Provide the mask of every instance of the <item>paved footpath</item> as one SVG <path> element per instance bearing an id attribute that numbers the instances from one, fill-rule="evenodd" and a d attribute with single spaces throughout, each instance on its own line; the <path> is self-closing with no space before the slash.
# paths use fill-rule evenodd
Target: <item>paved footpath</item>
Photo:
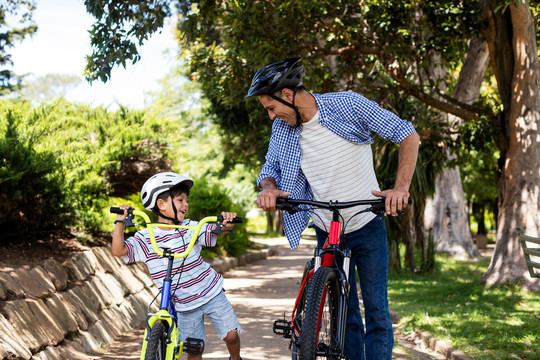
<path id="1" fill-rule="evenodd" d="M 289 340 L 275 335 L 272 330 L 274 320 L 284 317 L 288 318 L 296 297 L 305 262 L 313 255 L 314 242 L 303 240 L 301 246 L 293 252 L 288 246 L 285 239 L 272 239 L 270 240 L 257 240 L 275 248 L 278 254 L 261 261 L 231 270 L 224 275 L 226 294 L 232 304 L 244 330 L 241 336 L 241 354 L 244 360 L 258 360 L 263 359 L 286 360 L 291 358 L 291 353 L 288 349 Z M 120 336 L 112 345 L 108 347 L 103 355 L 95 358 L 103 360 L 123 359 L 130 360 L 139 358 L 141 342 L 143 331 L 139 330 Z M 433 353 L 426 349 L 419 348 L 412 343 L 398 336 L 393 358 L 398 360 L 411 359 L 446 359 L 442 355 Z M 207 342 L 204 356 L 204 360 L 226 360 L 229 356 L 223 341 L 219 339 L 213 325 L 207 320 L 206 327 Z M 188 358 L 183 354 L 182 359 Z"/>

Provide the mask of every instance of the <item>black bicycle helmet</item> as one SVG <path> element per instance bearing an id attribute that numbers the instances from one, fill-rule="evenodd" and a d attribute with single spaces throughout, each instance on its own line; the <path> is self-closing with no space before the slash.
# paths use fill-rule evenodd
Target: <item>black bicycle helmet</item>
<path id="1" fill-rule="evenodd" d="M 246 97 L 261 95 L 272 95 L 277 91 L 286 88 L 295 89 L 303 84 L 302 80 L 304 76 L 303 66 L 300 62 L 301 57 L 294 57 L 269 63 L 257 71 L 253 78 L 250 88 Z"/>

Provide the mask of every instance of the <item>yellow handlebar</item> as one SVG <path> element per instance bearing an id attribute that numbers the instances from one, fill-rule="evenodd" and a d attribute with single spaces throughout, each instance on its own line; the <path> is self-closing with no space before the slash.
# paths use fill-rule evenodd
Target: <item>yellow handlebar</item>
<path id="1" fill-rule="evenodd" d="M 140 210 L 133 209 L 133 215 L 139 216 L 143 218 L 147 227 L 149 234 L 152 246 L 154 250 L 158 255 L 163 256 L 163 252 L 157 245 L 153 229 L 153 225 L 154 226 L 165 228 L 177 228 L 184 229 L 193 230 L 194 232 L 187 249 L 180 253 L 172 253 L 169 255 L 175 258 L 181 258 L 185 257 L 190 253 L 198 238 L 201 229 L 204 224 L 211 222 L 217 222 L 217 216 L 213 216 L 202 218 L 196 226 L 188 226 L 168 224 L 158 223 L 152 223 L 148 215 Z"/>

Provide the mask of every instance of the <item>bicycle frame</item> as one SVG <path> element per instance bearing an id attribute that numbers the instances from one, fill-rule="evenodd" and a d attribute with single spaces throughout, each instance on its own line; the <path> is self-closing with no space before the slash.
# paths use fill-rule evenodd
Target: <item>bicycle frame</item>
<path id="1" fill-rule="evenodd" d="M 147 227 L 152 247 L 158 255 L 169 259 L 166 274 L 161 292 L 160 307 L 156 313 L 149 312 L 146 319 L 146 323 L 141 354 L 141 360 L 145 359 L 148 343 L 150 331 L 157 321 L 161 321 L 167 324 L 167 335 L 166 350 L 164 359 L 167 360 L 179 359 L 183 352 L 184 346 L 184 342 L 180 342 L 180 334 L 177 324 L 177 314 L 173 302 L 171 301 L 172 275 L 174 259 L 188 256 L 196 242 L 203 225 L 210 222 L 218 222 L 218 216 L 205 217 L 195 226 L 188 226 L 158 223 L 153 223 L 147 214 L 141 211 L 135 209 L 131 209 L 125 222 L 127 226 L 125 227 L 143 225 Z M 167 249 L 162 250 L 158 247 L 153 229 L 154 226 L 165 228 L 175 228 L 193 230 L 193 236 L 185 251 L 178 253 L 170 251 Z M 190 339 L 187 352 L 201 352 L 204 347 L 202 340 Z M 135 216 L 141 217 L 144 221 L 142 224 L 132 223 Z M 112 213 L 114 208 L 110 208 Z"/>
<path id="2" fill-rule="evenodd" d="M 283 210 L 293 213 L 306 210 L 294 205 L 304 204 L 331 210 L 333 214 L 327 241 L 322 247 L 317 246 L 314 255 L 314 267 L 305 274 L 292 312 L 291 323 L 281 319 L 274 322 L 274 333 L 291 339 L 291 348 L 294 360 L 296 357 L 295 352 L 299 347 L 302 334 L 296 321 L 297 312 L 308 282 L 321 267 L 331 267 L 336 271 L 338 284 L 341 288 L 338 306 L 338 314 L 335 325 L 335 343 L 325 349 L 315 351 L 317 356 L 326 356 L 333 359 L 341 359 L 343 352 L 348 305 L 347 304 L 350 289 L 349 280 L 349 274 L 351 250 L 347 248 L 340 248 L 342 225 L 339 221 L 339 209 L 360 205 L 369 205 L 370 207 L 359 212 L 371 211 L 375 213 L 382 213 L 384 209 L 384 199 L 358 201 L 341 203 L 331 202 L 326 203 L 314 201 L 285 199 L 278 199 L 278 206 Z M 317 321 L 317 335 L 320 330 L 323 304 L 322 302 Z M 336 253 L 344 260 L 341 268 L 334 263 Z M 323 299 L 326 295 L 326 287 L 323 293 Z"/>

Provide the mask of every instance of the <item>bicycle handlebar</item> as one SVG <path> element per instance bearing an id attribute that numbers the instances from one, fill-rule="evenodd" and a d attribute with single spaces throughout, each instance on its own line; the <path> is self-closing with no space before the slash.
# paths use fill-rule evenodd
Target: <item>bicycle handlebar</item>
<path id="1" fill-rule="evenodd" d="M 125 222 L 126 227 L 130 227 L 138 225 L 143 225 L 147 227 L 153 249 L 160 256 L 164 256 L 164 251 L 158 248 L 153 229 L 154 226 L 168 228 L 176 228 L 192 230 L 194 231 L 192 238 L 186 250 L 180 253 L 176 253 L 168 251 L 166 252 L 166 256 L 171 256 L 177 258 L 181 258 L 185 257 L 190 253 L 198 238 L 201 229 L 204 224 L 212 222 L 214 223 L 223 221 L 223 217 L 222 215 L 206 217 L 200 220 L 196 226 L 187 226 L 153 222 L 152 222 L 147 214 L 136 209 L 130 208 Z M 111 207 L 109 212 L 119 214 L 124 214 L 124 210 L 117 207 Z M 144 223 L 138 224 L 132 222 L 132 221 L 136 215 L 144 219 Z M 243 223 L 243 218 L 241 217 L 235 217 L 230 223 Z"/>
<path id="2" fill-rule="evenodd" d="M 306 209 L 302 209 L 297 205 L 308 205 L 324 209 L 332 210 L 333 211 L 357 206 L 366 205 L 372 206 L 365 211 L 370 211 L 376 213 L 381 213 L 385 208 L 385 198 L 381 198 L 368 200 L 361 200 L 345 202 L 331 201 L 325 202 L 309 200 L 295 199 L 291 199 L 282 197 L 276 199 L 276 208 L 289 212 L 291 214 L 301 211 L 306 211 Z M 413 200 L 410 196 L 408 199 L 408 204 L 412 204 Z"/>

